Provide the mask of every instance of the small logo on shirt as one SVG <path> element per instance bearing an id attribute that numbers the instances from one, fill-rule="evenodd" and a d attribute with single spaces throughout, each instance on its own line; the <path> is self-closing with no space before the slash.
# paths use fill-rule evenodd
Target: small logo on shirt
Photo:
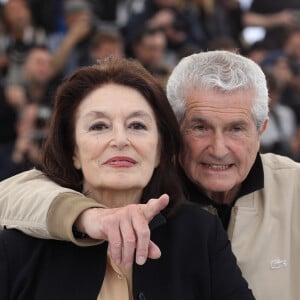
<path id="1" fill-rule="evenodd" d="M 273 259 L 272 261 L 271 259 L 270 265 L 271 269 L 274 269 L 287 268 L 287 260 L 285 259 Z"/>

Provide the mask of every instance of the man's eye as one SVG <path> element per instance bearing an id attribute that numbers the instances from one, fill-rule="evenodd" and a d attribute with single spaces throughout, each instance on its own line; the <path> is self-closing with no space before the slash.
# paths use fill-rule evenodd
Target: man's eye
<path id="1" fill-rule="evenodd" d="M 136 130 L 145 130 L 146 128 L 146 127 L 143 123 L 139 122 L 134 122 L 130 124 L 129 127 L 130 128 Z"/>
<path id="2" fill-rule="evenodd" d="M 207 128 L 203 125 L 195 125 L 193 128 L 193 130 L 198 131 L 203 131 Z"/>
<path id="3" fill-rule="evenodd" d="M 234 132 L 238 132 L 242 131 L 242 128 L 237 126 L 238 127 L 233 127 L 231 130 Z"/>
<path id="4" fill-rule="evenodd" d="M 100 131 L 108 128 L 108 126 L 104 123 L 100 122 L 102 123 L 97 123 L 90 126 L 89 131 Z"/>

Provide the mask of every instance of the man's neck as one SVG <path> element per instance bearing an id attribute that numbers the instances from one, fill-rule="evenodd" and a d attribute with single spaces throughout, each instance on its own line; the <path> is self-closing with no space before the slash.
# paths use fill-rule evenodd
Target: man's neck
<path id="1" fill-rule="evenodd" d="M 205 192 L 204 194 L 214 202 L 218 204 L 221 204 L 228 205 L 232 204 L 237 197 L 240 191 L 241 187 L 241 185 L 237 185 L 239 186 L 236 186 L 232 189 L 230 191 L 222 192 Z"/>

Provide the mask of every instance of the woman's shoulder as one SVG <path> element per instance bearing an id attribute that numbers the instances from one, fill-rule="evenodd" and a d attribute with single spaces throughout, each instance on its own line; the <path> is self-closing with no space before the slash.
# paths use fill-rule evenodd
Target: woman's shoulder
<path id="1" fill-rule="evenodd" d="M 206 210 L 201 206 L 199 204 L 186 201 L 178 206 L 172 215 L 171 218 L 181 218 L 185 219 L 185 218 L 189 219 L 191 222 L 198 221 L 196 222 L 215 223 L 217 219 L 218 221 L 218 217 L 215 215 Z"/>
<path id="2" fill-rule="evenodd" d="M 11 244 L 17 245 L 19 244 L 30 243 L 38 239 L 36 239 L 21 232 L 15 229 L 5 229 L 0 231 L 0 242 L 5 245 L 8 246 Z"/>
<path id="3" fill-rule="evenodd" d="M 40 246 L 47 241 L 45 240 L 38 239 L 27 235 L 17 230 L 13 229 L 5 229 L 0 232 L 0 245 L 2 254 L 6 256 L 9 260 L 10 257 L 13 258 L 15 257 L 24 258 L 31 256 Z"/>
<path id="4" fill-rule="evenodd" d="M 168 226 L 175 228 L 182 228 L 183 226 L 185 232 L 191 232 L 194 234 L 200 234 L 209 235 L 219 230 L 222 226 L 220 221 L 218 217 L 212 214 L 204 209 L 199 205 L 195 203 L 186 202 L 178 206 L 171 216 L 167 220 Z"/>

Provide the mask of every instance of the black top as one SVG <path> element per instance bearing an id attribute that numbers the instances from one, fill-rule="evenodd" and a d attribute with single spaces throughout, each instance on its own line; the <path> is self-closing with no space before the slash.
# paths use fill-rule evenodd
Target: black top
<path id="1" fill-rule="evenodd" d="M 4 90 L 4 89 L 1 83 L 0 84 L 0 144 L 11 143 L 15 141 L 17 133 L 16 132 L 17 113 L 15 109 L 11 106 L 8 103 L 5 97 Z"/>
<path id="2" fill-rule="evenodd" d="M 160 247 L 162 254 L 161 258 L 157 260 L 148 260 L 144 266 L 133 265 L 133 299 L 174 300 L 227 300 L 250 300 L 254 299 L 236 263 L 236 259 L 232 253 L 230 244 L 218 218 L 192 204 L 179 207 L 175 214 L 166 221 L 161 214 L 155 217 L 152 222 L 151 239 Z M 92 247 L 78 247 L 68 242 L 49 240 L 42 240 L 27 236 L 15 230 L 5 230 L 0 233 L 0 299 L 21 300 L 63 300 L 67 299 L 78 300 L 95 300 L 101 288 L 105 272 L 107 252 L 107 243 Z"/>

